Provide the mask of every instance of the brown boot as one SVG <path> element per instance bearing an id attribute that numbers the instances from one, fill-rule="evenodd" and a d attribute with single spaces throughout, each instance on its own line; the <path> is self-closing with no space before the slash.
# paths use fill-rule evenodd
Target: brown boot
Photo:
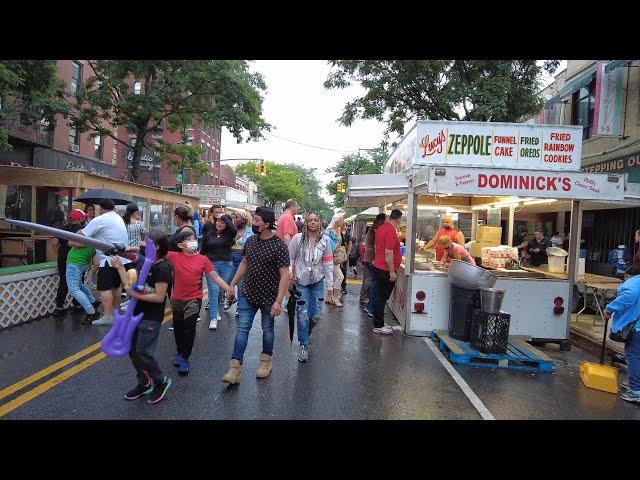
<path id="1" fill-rule="evenodd" d="M 236 384 L 240 383 L 242 372 L 242 366 L 237 359 L 232 359 L 229 363 L 229 371 L 222 377 L 222 382 L 232 384 Z"/>
<path id="2" fill-rule="evenodd" d="M 272 360 L 271 362 L 272 357 L 266 354 L 262 353 L 260 355 L 260 365 L 257 371 L 256 376 L 258 378 L 266 378 L 270 374 L 272 367 Z"/>

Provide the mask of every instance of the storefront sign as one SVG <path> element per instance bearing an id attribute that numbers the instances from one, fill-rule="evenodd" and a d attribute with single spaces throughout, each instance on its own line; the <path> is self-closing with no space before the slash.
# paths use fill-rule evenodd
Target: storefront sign
<path id="1" fill-rule="evenodd" d="M 628 173 L 628 181 L 632 183 L 640 183 L 640 151 L 623 156 L 591 164 L 582 168 L 582 171 L 592 173 Z"/>
<path id="2" fill-rule="evenodd" d="M 622 88 L 624 69 L 619 68 L 606 72 L 605 69 L 609 62 L 598 62 L 596 78 L 596 92 L 594 118 L 594 135 L 609 136 L 618 136 L 620 133 L 620 127 L 622 96 Z"/>
<path id="3" fill-rule="evenodd" d="M 417 126 L 418 146 L 418 163 L 432 165 L 449 165 L 488 166 L 521 169 L 532 169 L 550 171 L 579 170 L 581 162 L 582 134 L 582 126 L 565 126 L 472 122 L 444 122 L 420 121 Z"/>
<path id="4" fill-rule="evenodd" d="M 615 181 L 609 181 L 608 176 L 604 175 L 576 172 L 543 172 L 535 170 L 489 169 L 475 168 L 447 167 L 443 175 L 441 171 L 436 174 L 436 169 L 431 169 L 428 192 L 431 193 L 474 195 L 533 197 L 555 199 L 621 200 L 625 197 L 622 176 Z"/>
<path id="5" fill-rule="evenodd" d="M 157 163 L 157 156 L 155 153 L 149 152 L 143 152 L 141 156 L 140 163 L 140 171 L 152 171 L 153 168 L 159 169 L 161 164 Z M 126 155 L 126 167 L 129 169 L 133 168 L 133 150 L 129 149 Z"/>

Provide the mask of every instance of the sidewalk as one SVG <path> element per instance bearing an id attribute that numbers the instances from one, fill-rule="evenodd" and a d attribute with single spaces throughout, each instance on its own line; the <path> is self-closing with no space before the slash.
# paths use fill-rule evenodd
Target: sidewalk
<path id="1" fill-rule="evenodd" d="M 573 343 L 590 352 L 599 357 L 601 350 L 604 331 L 604 324 L 599 315 L 581 314 L 577 323 L 576 320 L 576 314 L 571 314 L 570 336 Z M 607 337 L 606 345 L 605 358 L 610 358 L 615 353 L 624 355 L 624 344 L 617 342 L 612 342 Z M 611 329 L 611 322 L 609 322 L 608 331 Z M 596 323 L 594 326 L 594 317 Z"/>

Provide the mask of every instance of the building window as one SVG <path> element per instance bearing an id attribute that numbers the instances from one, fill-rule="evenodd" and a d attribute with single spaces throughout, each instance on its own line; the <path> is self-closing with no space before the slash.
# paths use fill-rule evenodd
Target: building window
<path id="1" fill-rule="evenodd" d="M 94 157 L 99 160 L 102 160 L 103 144 L 103 140 L 101 135 L 96 135 L 94 139 Z"/>
<path id="2" fill-rule="evenodd" d="M 79 137 L 77 129 L 75 126 L 70 126 L 69 135 L 69 141 L 71 150 L 76 151 L 78 147 L 79 143 Z"/>
<path id="3" fill-rule="evenodd" d="M 583 128 L 583 140 L 593 137 L 593 126 L 595 106 L 595 91 L 596 85 L 595 76 L 589 85 L 581 88 L 573 94 L 572 109 L 572 125 L 581 125 Z"/>
<path id="4" fill-rule="evenodd" d="M 73 95 L 79 91 L 82 84 L 82 69 L 83 67 L 81 63 L 77 61 L 73 61 L 72 64 L 71 92 Z"/>
<path id="5" fill-rule="evenodd" d="M 141 93 L 141 82 L 135 82 L 134 87 L 134 92 L 136 95 L 140 95 Z"/>

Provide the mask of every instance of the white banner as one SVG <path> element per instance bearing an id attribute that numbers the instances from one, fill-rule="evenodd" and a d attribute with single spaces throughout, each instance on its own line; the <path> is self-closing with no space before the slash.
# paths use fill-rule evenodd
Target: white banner
<path id="1" fill-rule="evenodd" d="M 605 71 L 605 67 L 610 62 L 599 62 L 596 77 L 596 96 L 595 100 L 596 104 L 594 114 L 594 135 L 609 136 L 618 136 L 620 132 L 621 106 L 622 98 L 623 68 L 617 68 L 607 73 Z"/>
<path id="2" fill-rule="evenodd" d="M 624 186 L 622 175 L 615 181 L 609 181 L 607 174 L 592 174 L 580 172 L 544 172 L 532 170 L 492 169 L 454 167 L 430 168 L 428 193 L 468 195 L 509 196 L 531 197 L 557 199 L 624 200 Z"/>
<path id="3" fill-rule="evenodd" d="M 419 121 L 417 126 L 418 146 L 418 163 L 432 165 L 448 165 L 485 166 L 552 171 L 579 170 L 581 165 L 582 126 L 541 125 L 476 122 L 453 122 Z"/>

